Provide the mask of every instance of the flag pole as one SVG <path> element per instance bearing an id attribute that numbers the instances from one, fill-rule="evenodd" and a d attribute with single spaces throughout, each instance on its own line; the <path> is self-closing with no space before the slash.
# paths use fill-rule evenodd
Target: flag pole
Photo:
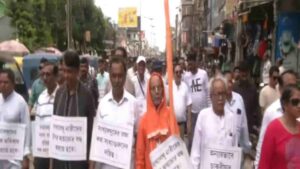
<path id="1" fill-rule="evenodd" d="M 169 2 L 169 1 L 170 0 L 164 0 L 165 15 L 166 23 L 166 52 L 167 70 L 168 79 L 169 89 L 169 96 L 170 108 L 173 114 L 174 112 L 173 95 L 173 55 L 172 50 L 172 36 L 170 22 Z"/>

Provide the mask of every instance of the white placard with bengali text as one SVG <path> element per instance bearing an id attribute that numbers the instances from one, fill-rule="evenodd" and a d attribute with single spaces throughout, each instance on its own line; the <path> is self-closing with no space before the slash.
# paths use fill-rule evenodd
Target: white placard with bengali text
<path id="1" fill-rule="evenodd" d="M 25 133 L 26 125 L 24 124 L 3 123 L 0 123 L 0 160 L 23 160 L 24 152 Z"/>
<path id="2" fill-rule="evenodd" d="M 50 142 L 49 152 L 49 156 L 55 159 L 69 161 L 81 161 L 86 160 L 87 154 L 87 117 L 70 117 L 52 116 L 50 127 L 50 137 L 49 144 Z"/>
<path id="3" fill-rule="evenodd" d="M 150 154 L 150 158 L 153 169 L 193 169 L 193 167 L 190 160 L 187 149 L 184 142 L 178 137 L 176 136 L 170 136 L 168 139 L 154 149 Z"/>
<path id="4" fill-rule="evenodd" d="M 131 164 L 131 160 L 133 141 L 133 126 L 127 125 L 118 125 L 106 122 L 95 118 L 92 136 L 92 140 L 90 154 L 90 160 L 96 161 L 102 163 L 103 163 L 119 168 L 125 169 L 129 169 Z"/>
<path id="5" fill-rule="evenodd" d="M 242 149 L 238 147 L 232 147 L 214 146 L 210 145 L 208 146 L 204 146 L 204 148 L 202 152 L 201 165 L 201 169 L 241 169 L 241 165 Z"/>
<path id="6" fill-rule="evenodd" d="M 49 147 L 50 129 L 50 122 L 38 122 L 36 121 L 32 123 L 32 146 L 33 156 L 36 157 L 45 158 L 49 158 Z"/>

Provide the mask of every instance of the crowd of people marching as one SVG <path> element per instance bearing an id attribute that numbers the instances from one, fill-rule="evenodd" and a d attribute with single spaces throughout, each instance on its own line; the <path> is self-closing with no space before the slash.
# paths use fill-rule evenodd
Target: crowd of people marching
<path id="1" fill-rule="evenodd" d="M 263 72 L 263 81 L 265 85 L 260 91 L 249 75 L 249 65 L 243 62 L 231 71 L 219 72 L 209 77 L 206 71 L 198 67 L 196 55 L 190 54 L 186 58 L 174 59 L 174 71 L 173 89 L 174 113 L 169 107 L 168 78 L 164 70 L 164 64 L 159 60 L 153 61 L 150 66 L 146 58 L 142 56 L 137 57 L 133 66 L 127 69 L 128 59 L 126 49 L 118 47 L 108 61 L 102 58 L 98 59 L 98 71 L 92 72 L 87 58 L 80 58 L 75 51 L 66 51 L 59 63 L 53 64 L 42 58 L 40 65 L 40 76 L 34 83 L 31 90 L 31 96 L 28 103 L 14 90 L 15 79 L 12 70 L 4 69 L 0 71 L 0 123 L 19 123 L 26 124 L 26 129 L 23 161 L 13 160 L 0 160 L 0 169 L 28 169 L 32 145 L 31 136 L 32 136 L 30 112 L 35 112 L 34 120 L 40 122 L 50 122 L 53 115 L 65 117 L 87 117 L 87 149 L 90 151 L 94 117 L 113 124 L 130 124 L 134 129 L 134 141 L 131 160 L 131 168 L 142 169 L 152 169 L 150 154 L 157 146 L 173 135 L 180 137 L 186 142 L 193 168 L 200 169 L 201 161 L 204 147 L 209 144 L 230 147 L 240 147 L 243 151 L 244 157 L 249 156 L 255 159 L 255 167 L 261 169 L 300 169 L 300 124 L 297 120 L 300 116 L 300 89 L 297 85 L 297 74 L 291 70 L 279 71 L 278 67 L 269 65 Z M 86 161 L 66 161 L 53 158 L 34 158 L 34 169 L 108 169 L 117 168 L 108 164 L 90 161 L 88 152 Z M 255 136 L 259 137 L 257 143 L 255 140 Z M 239 162 L 243 163 L 244 159 Z"/>

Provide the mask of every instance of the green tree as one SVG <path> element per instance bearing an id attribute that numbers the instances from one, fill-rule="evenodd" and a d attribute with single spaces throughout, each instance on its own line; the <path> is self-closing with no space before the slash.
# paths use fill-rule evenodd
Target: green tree
<path id="1" fill-rule="evenodd" d="M 7 0 L 6 2 L 8 6 L 8 10 L 6 12 L 7 15 L 12 18 L 11 22 L 12 26 L 17 28 L 17 36 L 21 42 L 23 42 L 29 49 L 33 48 L 36 37 L 35 38 L 36 29 L 33 24 L 32 25 L 34 16 L 32 12 L 32 5 L 30 0 L 25 0 L 13 1 Z"/>
<path id="2" fill-rule="evenodd" d="M 50 46 L 54 46 L 63 51 L 67 48 L 66 21 L 66 12 L 65 10 L 66 0 L 6 0 L 8 5 L 7 15 L 12 18 L 12 26 L 17 27 L 18 37 L 29 49 L 33 50 L 41 47 Z M 105 20 L 101 9 L 96 7 L 93 0 L 72 0 L 72 21 L 73 33 L 72 35 L 75 42 L 76 51 L 77 50 L 85 52 L 89 49 L 96 50 L 99 54 L 105 47 L 103 43 L 105 30 L 109 28 L 109 23 Z M 84 36 L 85 31 L 91 31 L 91 42 L 86 43 Z"/>
<path id="3" fill-rule="evenodd" d="M 96 7 L 93 0 L 79 0 L 73 2 L 73 9 L 72 13 L 73 17 L 72 23 L 73 21 L 73 37 L 76 42 L 77 42 L 78 46 L 75 46 L 82 51 L 86 52 L 88 48 L 91 48 L 97 51 L 97 53 L 100 53 L 104 48 L 105 47 L 103 43 L 105 30 L 105 28 L 106 30 L 104 17 L 101 9 Z M 90 31 L 91 35 L 91 42 L 87 43 L 88 42 L 85 42 L 84 34 L 86 31 Z"/>

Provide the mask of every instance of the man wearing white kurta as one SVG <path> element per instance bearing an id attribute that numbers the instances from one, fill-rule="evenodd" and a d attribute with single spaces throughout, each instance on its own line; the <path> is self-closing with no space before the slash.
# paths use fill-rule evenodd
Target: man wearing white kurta
<path id="1" fill-rule="evenodd" d="M 191 157 L 192 164 L 194 167 L 194 169 L 199 169 L 201 164 L 201 156 L 203 149 L 205 145 L 223 146 L 232 147 L 236 147 L 238 142 L 238 131 L 236 123 L 237 123 L 236 116 L 231 112 L 227 109 L 225 109 L 226 95 L 226 83 L 225 79 L 220 77 L 215 77 L 217 78 L 211 80 L 210 87 L 210 95 L 212 103 L 212 107 L 207 108 L 201 111 L 198 117 L 194 133 L 194 137 L 192 146 Z"/>
<path id="2" fill-rule="evenodd" d="M 259 138 L 256 149 L 255 167 L 256 168 L 257 168 L 259 163 L 262 145 L 264 138 L 265 133 L 268 126 L 271 122 L 277 118 L 281 117 L 283 112 L 280 100 L 280 98 L 273 103 L 265 110 L 262 122 Z M 295 85 L 297 82 L 297 76 L 295 72 L 289 70 L 280 75 L 280 77 L 278 80 L 279 84 L 279 88 L 280 90 L 289 85 Z"/>
<path id="3" fill-rule="evenodd" d="M 58 73 L 58 68 L 57 66 L 52 64 L 47 64 L 41 71 L 41 78 L 45 84 L 46 88 L 40 95 L 37 102 L 37 108 L 35 121 L 44 124 L 48 124 L 50 125 L 52 115 L 53 115 L 54 100 L 56 92 L 58 89 L 57 81 Z M 40 158 L 36 157 L 34 161 L 34 168 L 37 169 L 43 169 L 46 167 L 44 166 L 49 166 L 49 158 Z"/>
<path id="4" fill-rule="evenodd" d="M 148 81 L 150 77 L 149 76 L 146 72 L 146 58 L 143 56 L 139 56 L 137 59 L 136 63 L 137 67 L 137 71 L 135 75 L 132 77 L 132 81 L 134 85 L 135 90 L 135 94 L 136 98 L 138 101 L 139 106 L 142 111 L 142 113 L 145 113 L 146 111 L 146 101 L 147 89 Z"/>
<path id="5" fill-rule="evenodd" d="M 126 78 L 126 66 L 124 61 L 119 58 L 112 59 L 109 67 L 110 71 L 110 78 L 112 86 L 112 90 L 106 95 L 104 97 L 101 101 L 98 107 L 97 114 L 97 119 L 101 119 L 112 124 L 129 125 L 133 127 L 135 132 L 137 128 L 137 122 L 139 114 L 137 100 L 130 94 L 124 89 L 124 86 Z M 101 163 L 97 163 L 96 166 L 97 169 L 118 169 L 115 167 L 107 164 Z M 134 166 L 134 145 L 132 145 L 132 149 L 131 168 L 135 167 Z"/>
<path id="6" fill-rule="evenodd" d="M 3 169 L 19 169 L 23 168 L 28 169 L 28 157 L 24 157 L 30 153 L 30 118 L 29 113 L 28 106 L 26 102 L 22 96 L 14 91 L 15 79 L 13 72 L 11 70 L 5 69 L 0 72 L 0 123 L 10 123 L 25 124 L 26 126 L 25 135 L 24 154 L 23 167 L 22 165 L 22 161 L 13 160 L 9 161 L 4 160 L 0 160 L 0 168 Z"/>

